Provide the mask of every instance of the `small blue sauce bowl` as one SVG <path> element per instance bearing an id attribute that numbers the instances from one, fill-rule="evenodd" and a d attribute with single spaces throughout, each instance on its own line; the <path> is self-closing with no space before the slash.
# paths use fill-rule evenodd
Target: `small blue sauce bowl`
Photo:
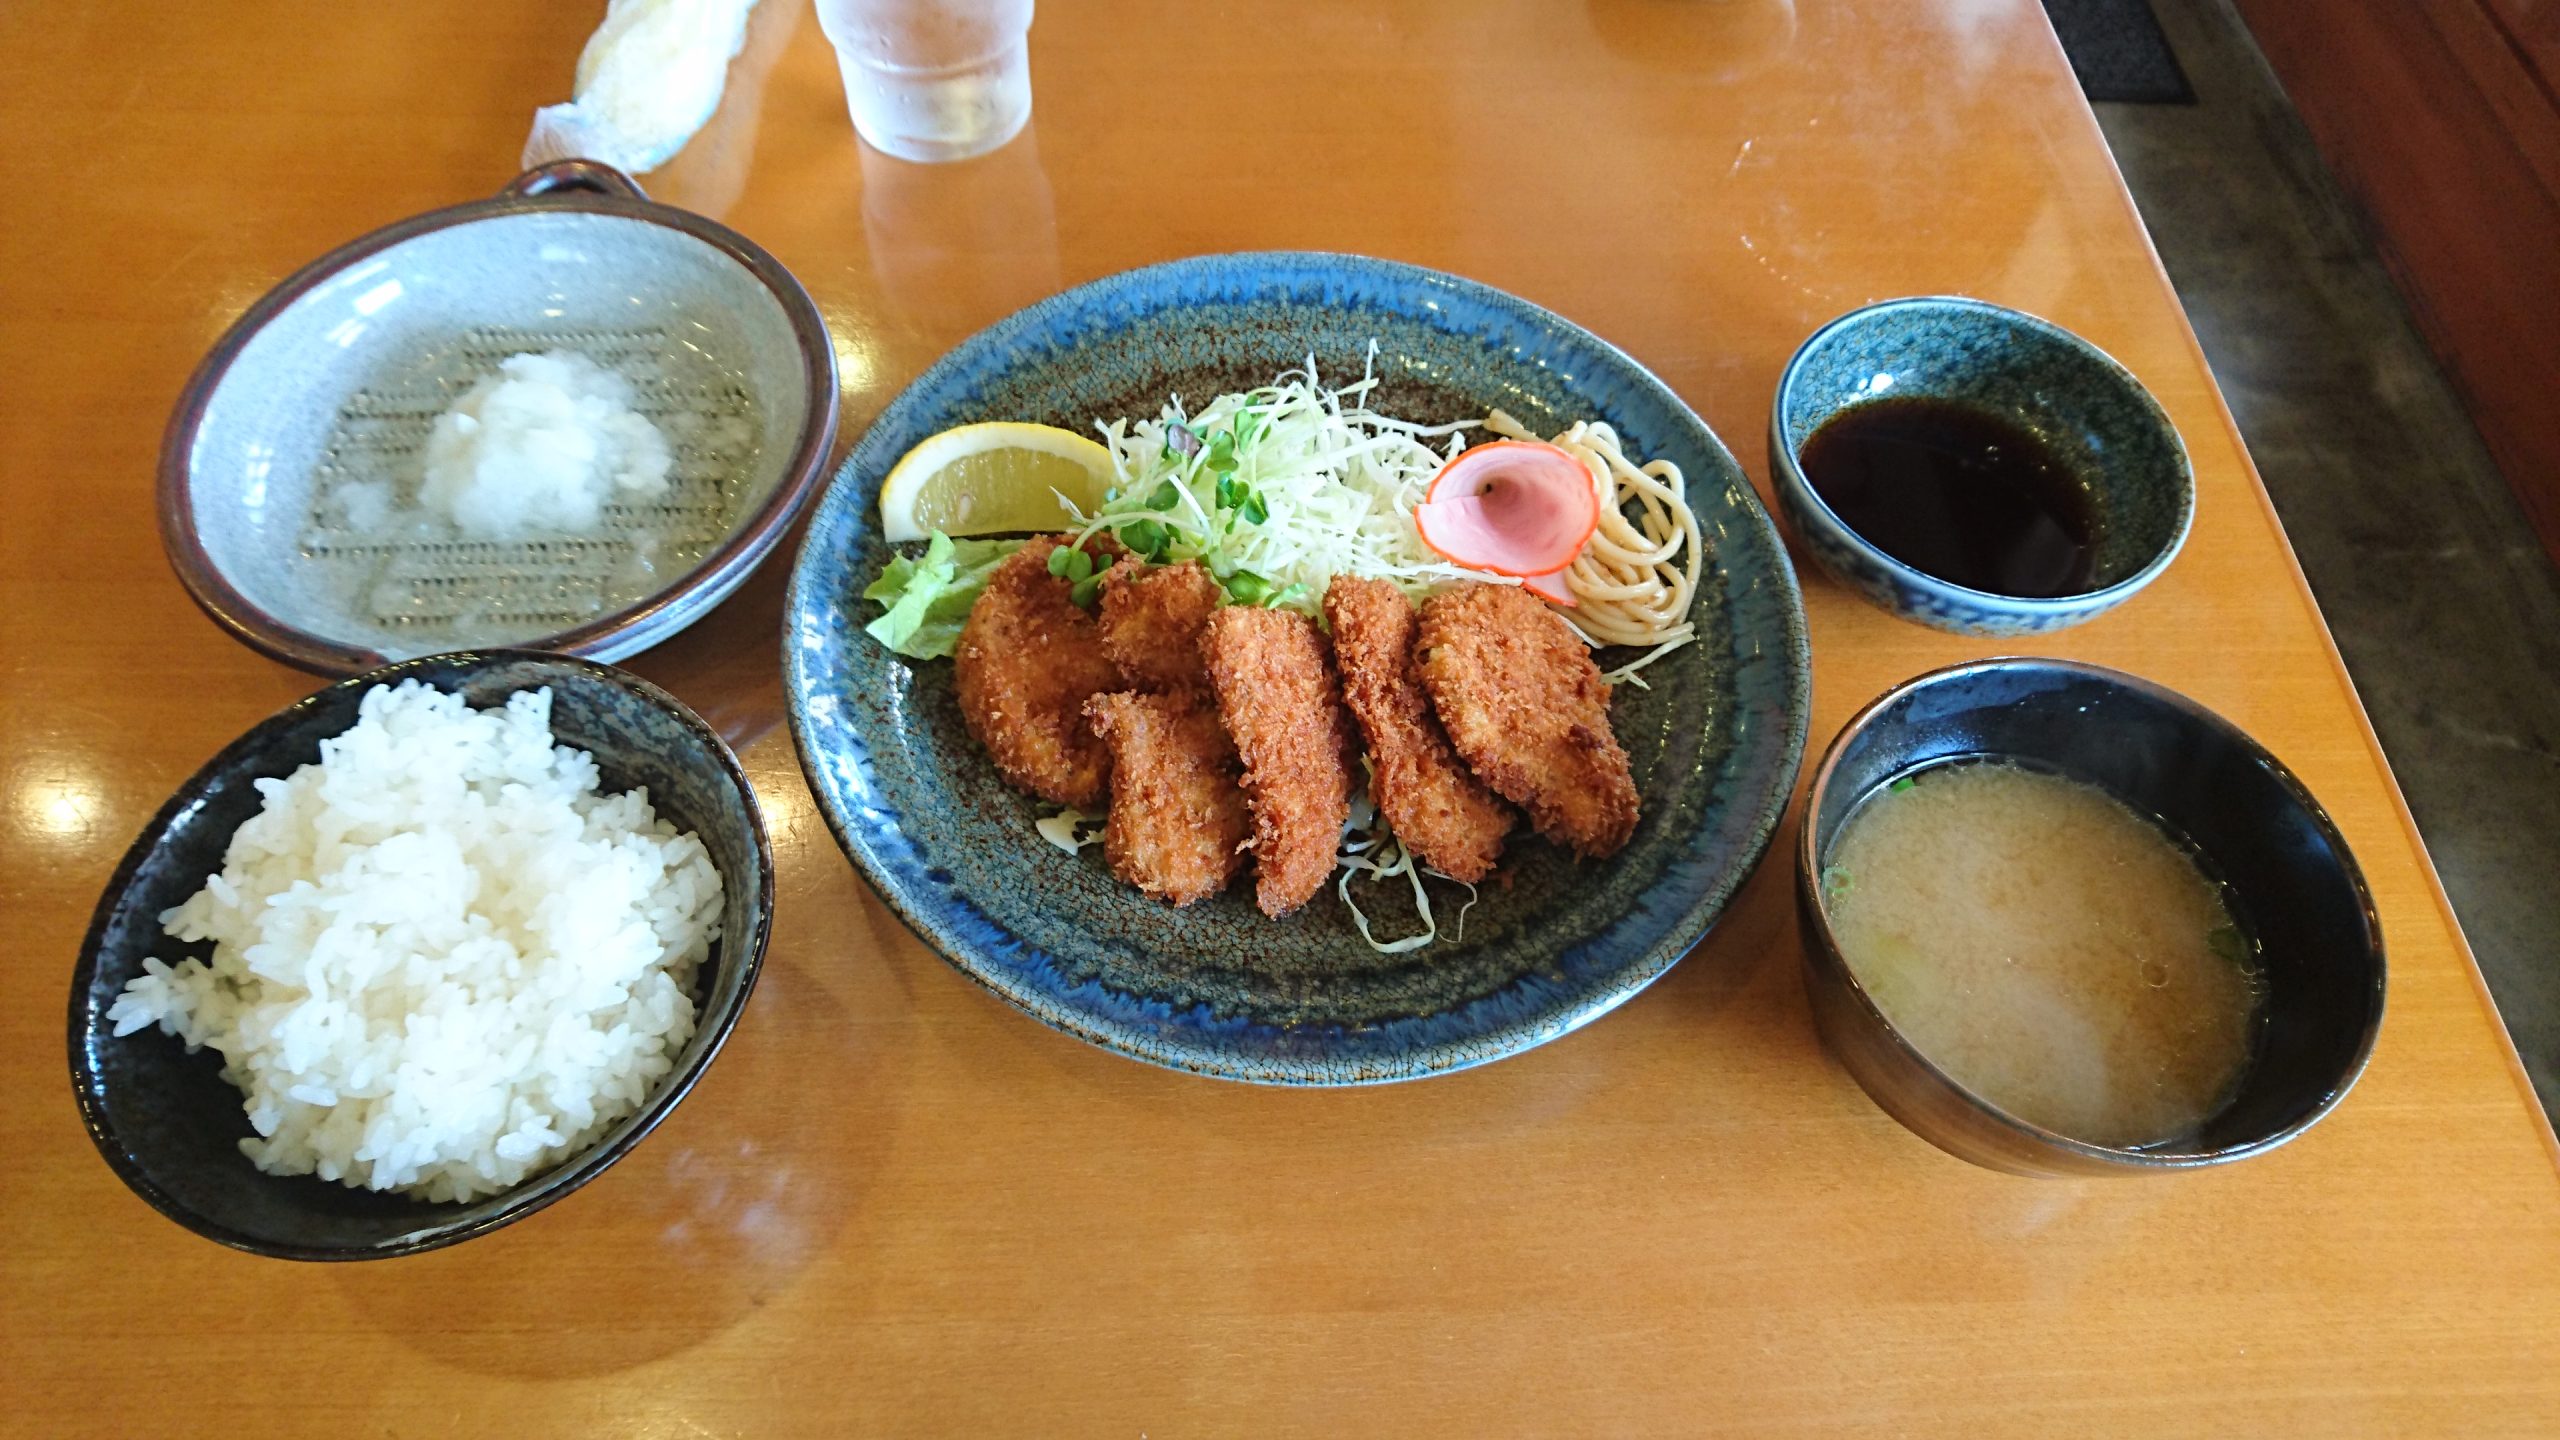
<path id="1" fill-rule="evenodd" d="M 1830 574 L 1879 606 L 1906 619 L 1957 633 L 1998 636 L 2042 633 L 2086 621 L 2122 603 L 2163 571 L 2182 547 L 2194 517 L 2194 482 L 2183 443 L 2159 405 L 2124 367 L 2085 340 L 2038 317 L 1964 297 L 1924 297 L 1885 301 L 1836 318 L 1803 342 L 1782 374 L 1771 415 L 1770 468 L 1781 511 L 1806 550 Z M 1956 584 L 1900 561 L 1848 526 L 1813 488 L 1798 462 L 1805 444 L 1827 422 L 1850 408 L 1888 399 L 1937 399 L 1992 413 L 2033 433 L 2086 486 L 2097 521 L 2094 584 L 2084 592 L 2044 598 L 1999 594 Z"/>

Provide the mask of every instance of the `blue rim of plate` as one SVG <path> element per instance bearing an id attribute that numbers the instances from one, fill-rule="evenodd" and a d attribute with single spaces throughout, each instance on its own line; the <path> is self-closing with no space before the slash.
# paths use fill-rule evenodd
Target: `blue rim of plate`
<path id="1" fill-rule="evenodd" d="M 1810 655 L 1800 591 L 1774 524 L 1727 447 L 1663 382 L 1615 347 L 1550 311 L 1480 283 L 1404 263 L 1320 252 L 1252 252 L 1192 257 L 1108 276 L 1027 307 L 963 342 L 915 380 L 874 421 L 820 498 L 793 573 L 785 606 L 784 667 L 791 730 L 806 777 L 836 840 L 897 916 L 957 969 L 1037 1020 L 1101 1048 L 1171 1069 L 1267 1084 L 1325 1086 L 1382 1083 L 1451 1072 L 1515 1054 L 1567 1034 L 1626 1001 L 1693 949 L 1762 859 L 1794 789 L 1808 730 Z M 902 825 L 901 798 L 884 788 L 874 748 L 904 737 L 867 732 L 856 712 L 865 699 L 846 672 L 882 664 L 862 626 L 878 608 L 859 599 L 866 547 L 877 555 L 877 489 L 888 468 L 917 441 L 955 423 L 1032 415 L 989 411 L 990 392 L 1071 366 L 1081 375 L 1114 362 L 1114 337 L 1185 313 L 1249 311 L 1257 307 L 1373 315 L 1379 324 L 1431 336 L 1455 362 L 1418 364 L 1418 376 L 1482 365 L 1549 388 L 1586 414 L 1618 425 L 1631 452 L 1678 460 L 1712 543 L 1700 597 L 1701 641 L 1660 664 L 1703 652 L 1728 665 L 1743 703 L 1716 721 L 1730 729 L 1711 798 L 1692 826 L 1654 841 L 1668 848 L 1664 882 L 1597 925 L 1571 933 L 1511 935 L 1512 949 L 1551 946 L 1552 956 L 1449 1008 L 1347 1024 L 1279 1020 L 1141 993 L 1115 983 L 1109 945 L 1073 937 L 1035 945 L 998 921 L 954 875 L 954 856 L 938 852 L 935 815 Z M 1024 863 L 1078 863 L 1043 846 L 1023 829 Z M 1170 912 L 1129 890 L 1124 902 L 1159 928 Z M 894 698 L 873 728 L 910 723 Z"/>

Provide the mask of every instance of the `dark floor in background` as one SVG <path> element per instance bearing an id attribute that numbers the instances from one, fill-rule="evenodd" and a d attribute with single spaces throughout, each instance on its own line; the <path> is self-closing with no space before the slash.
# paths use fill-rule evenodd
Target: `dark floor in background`
<path id="1" fill-rule="evenodd" d="M 2191 103 L 2196 97 L 2148 0 L 2042 0 L 2084 94 L 2094 102 Z"/>
<path id="2" fill-rule="evenodd" d="M 2560 1115 L 2560 816 L 2560 580 L 2392 288 L 2358 215 L 2344 199 L 2228 0 L 2156 0 L 2158 15 L 2196 93 L 2196 105 L 2097 104 L 2097 114 L 2328 621 L 2547 1114 Z"/>

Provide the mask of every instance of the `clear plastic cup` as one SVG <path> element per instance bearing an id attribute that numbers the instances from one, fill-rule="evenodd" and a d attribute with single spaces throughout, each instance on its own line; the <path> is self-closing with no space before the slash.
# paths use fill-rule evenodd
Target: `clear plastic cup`
<path id="1" fill-rule="evenodd" d="M 929 162 L 962 160 L 986 153 L 1010 141 L 1028 121 L 1031 105 L 1027 36 L 1035 0 L 816 0 L 821 27 L 837 51 L 852 121 L 862 140 L 880 152 L 900 159 Z"/>

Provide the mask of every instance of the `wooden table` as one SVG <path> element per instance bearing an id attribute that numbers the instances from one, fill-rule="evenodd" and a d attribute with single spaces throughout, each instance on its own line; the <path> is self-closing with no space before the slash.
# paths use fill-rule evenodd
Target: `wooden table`
<path id="1" fill-rule="evenodd" d="M 2354 697 L 2106 150 L 2034 0 L 1624 0 L 1240 5 L 1052 0 L 1035 29 L 1036 131 L 977 166 L 909 169 L 858 152 L 817 27 L 788 0 L 767 7 L 716 126 L 650 185 L 760 238 L 819 296 L 842 357 L 849 436 L 934 356 L 980 324 L 1058 287 L 1166 256 L 1262 246 L 1353 250 L 1451 269 L 1545 303 L 1622 345 L 1681 391 L 1761 477 L 1766 406 L 1782 361 L 1821 319 L 1879 296 L 1961 290 L 2055 317 L 2129 363 L 2185 432 L 2202 491 L 2195 537 L 2164 579 L 2112 617 L 2039 643 L 1970 642 L 1893 621 L 1809 574 L 1817 749 L 1859 702 L 1920 669 L 2008 648 L 2083 657 L 2151 676 L 2220 709 L 2295 766 L 2344 826 L 2376 889 L 2392 951 L 2390 1014 L 2368 1075 L 2334 1117 L 2277 1154 L 2208 1174 L 2076 1184 L 1996 1176 L 1942 1156 L 1877 1111 L 1817 1045 L 1801 991 L 1786 863 L 1767 864 L 1702 949 L 1620 1013 L 1534 1053 L 1452 1078 L 1354 1093 L 1275 1092 L 1161 1073 L 1077 1044 L 1009 1011 L 917 944 L 856 877 L 816 816 L 780 718 L 778 560 L 725 609 L 635 665 L 715 718 L 738 743 L 774 825 L 782 895 L 765 981 L 722 1059 L 658 1134 L 585 1193 L 493 1237 L 408 1261 L 310 1268 L 234 1255 L 166 1223 L 120 1187 L 82 1136 L 63 1075 L 62 986 L 98 888 L 141 821 L 204 757 L 317 681 L 261 660 L 196 614 L 165 565 L 151 519 L 152 457 L 180 381 L 221 328 L 284 273 L 342 238 L 505 181 L 531 108 L 560 98 L 595 5 L 122 3 L 0 13 L 0 496 L 0 896 L 23 1000 L 0 1017 L 1 1425 L 25 1434 L 1505 1433 L 2549 1433 L 2560 1421 L 2560 1170 Z"/>

